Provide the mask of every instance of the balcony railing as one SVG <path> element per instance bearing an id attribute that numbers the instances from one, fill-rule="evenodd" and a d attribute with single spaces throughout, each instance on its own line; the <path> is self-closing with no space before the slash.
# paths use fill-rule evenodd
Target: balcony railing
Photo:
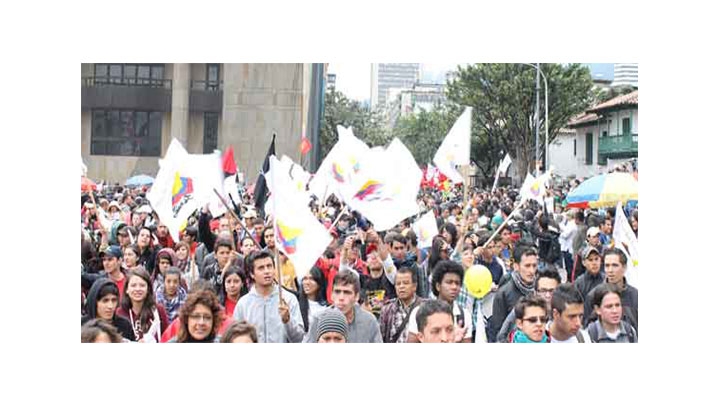
<path id="1" fill-rule="evenodd" d="M 631 153 L 638 153 L 638 134 L 627 134 L 623 135 L 600 137 L 598 152 L 600 154 L 607 155 Z"/>
<path id="2" fill-rule="evenodd" d="M 170 90 L 172 89 L 172 79 L 134 78 L 112 76 L 88 76 L 86 77 L 82 77 L 82 86 L 85 87 L 120 86 L 127 87 L 143 87 L 164 88 Z"/>
<path id="3" fill-rule="evenodd" d="M 223 87 L 223 81 L 211 81 L 191 80 L 191 89 L 194 90 L 216 91 L 222 91 Z"/>

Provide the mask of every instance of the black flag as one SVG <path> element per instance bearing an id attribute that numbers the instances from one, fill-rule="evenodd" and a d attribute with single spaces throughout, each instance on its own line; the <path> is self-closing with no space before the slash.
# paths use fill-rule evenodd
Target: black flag
<path id="1" fill-rule="evenodd" d="M 264 173 L 268 172 L 270 168 L 270 156 L 275 156 L 275 134 L 274 134 L 269 148 L 263 164 L 262 170 L 257 179 L 254 190 L 254 201 L 256 209 L 264 214 L 264 206 L 267 200 L 267 188 Z"/>

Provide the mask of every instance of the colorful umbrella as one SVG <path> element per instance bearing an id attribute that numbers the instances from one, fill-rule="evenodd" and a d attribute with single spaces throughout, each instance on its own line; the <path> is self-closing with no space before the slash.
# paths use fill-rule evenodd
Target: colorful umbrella
<path id="1" fill-rule="evenodd" d="M 150 176 L 142 174 L 141 175 L 137 175 L 130 178 L 126 180 L 125 185 L 126 186 L 141 186 L 150 185 L 154 183 L 154 178 Z"/>
<path id="2" fill-rule="evenodd" d="M 587 208 L 610 207 L 614 206 L 619 202 L 625 203 L 630 200 L 638 200 L 638 182 L 630 173 L 614 172 L 615 173 L 604 174 L 593 177 L 583 182 L 576 188 L 568 194 L 567 199 L 569 208 Z"/>
<path id="3" fill-rule="evenodd" d="M 87 192 L 92 190 L 95 191 L 97 190 L 97 186 L 93 181 L 86 177 L 81 177 L 81 192 Z"/>

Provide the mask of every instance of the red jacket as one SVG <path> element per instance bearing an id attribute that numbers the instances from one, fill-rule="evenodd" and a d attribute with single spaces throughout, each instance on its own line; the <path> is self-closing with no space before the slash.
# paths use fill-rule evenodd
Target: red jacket
<path id="1" fill-rule="evenodd" d="M 332 292 L 334 279 L 340 267 L 340 255 L 338 252 L 334 259 L 328 259 L 321 257 L 317 260 L 315 264 L 322 272 L 327 282 L 326 294 L 326 298 L 329 303 L 333 305 L 332 296 Z M 367 265 L 359 257 L 351 266 L 359 271 L 359 273 L 366 275 L 368 274 Z"/>

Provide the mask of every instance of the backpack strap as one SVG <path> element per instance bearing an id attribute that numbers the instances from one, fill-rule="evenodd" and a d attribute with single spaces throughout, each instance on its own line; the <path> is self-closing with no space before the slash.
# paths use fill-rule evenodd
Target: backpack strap
<path id="1" fill-rule="evenodd" d="M 588 326 L 587 331 L 592 341 L 593 342 L 597 343 L 598 341 L 598 332 L 597 327 L 595 322 L 593 322 Z"/>
<path id="2" fill-rule="evenodd" d="M 581 328 L 576 334 L 576 338 L 578 341 L 578 343 L 586 343 L 584 339 Z"/>
<path id="3" fill-rule="evenodd" d="M 396 343 L 409 321 L 411 316 L 414 309 L 418 304 L 420 300 L 419 297 L 416 297 L 416 301 L 411 306 L 408 311 L 408 315 L 404 318 L 402 323 L 398 328 L 395 334 L 391 339 L 389 343 Z M 398 306 L 402 304 L 400 302 L 398 298 L 397 304 Z"/>

